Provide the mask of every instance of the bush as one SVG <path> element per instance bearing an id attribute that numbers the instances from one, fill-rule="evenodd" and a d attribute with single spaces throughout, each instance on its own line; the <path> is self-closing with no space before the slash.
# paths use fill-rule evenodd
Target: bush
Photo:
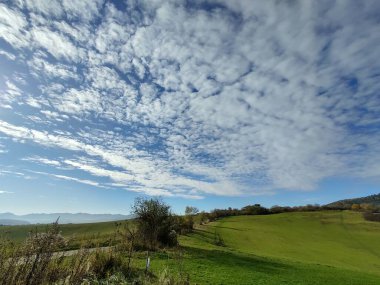
<path id="1" fill-rule="evenodd" d="M 122 257 L 120 253 L 109 250 L 106 251 L 98 249 L 92 257 L 91 260 L 91 270 L 92 274 L 99 278 L 104 278 L 112 275 L 118 272 L 122 273 L 126 275 L 129 272 L 128 265 Z"/>
<path id="2" fill-rule="evenodd" d="M 214 234 L 214 244 L 218 246 L 225 246 L 224 240 L 223 239 L 220 235 L 220 234 L 215 231 Z"/>
<path id="3" fill-rule="evenodd" d="M 147 199 L 141 198 L 136 198 L 133 208 L 133 211 L 136 216 L 138 233 L 145 245 L 148 249 L 155 250 L 160 245 L 172 246 L 174 241 L 172 231 L 175 227 L 175 219 L 171 213 L 170 207 L 162 201 L 156 198 Z"/>
<path id="4" fill-rule="evenodd" d="M 259 204 L 254 204 L 256 205 L 250 205 L 246 206 L 241 209 L 242 214 L 247 215 L 264 215 L 269 214 L 269 212 L 267 208 L 263 207 Z"/>
<path id="5" fill-rule="evenodd" d="M 364 219 L 370 221 L 380 222 L 380 213 L 366 212 L 364 212 L 363 215 Z"/>

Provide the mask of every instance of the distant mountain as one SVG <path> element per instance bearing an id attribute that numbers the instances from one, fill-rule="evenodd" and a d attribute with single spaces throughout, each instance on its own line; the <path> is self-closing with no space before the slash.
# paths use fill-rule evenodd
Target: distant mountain
<path id="1" fill-rule="evenodd" d="M 21 220 L 7 219 L 0 219 L 0 226 L 9 225 L 25 225 L 30 224 L 29 222 Z"/>
<path id="2" fill-rule="evenodd" d="M 372 195 L 364 197 L 349 199 L 341 200 L 325 205 L 331 207 L 346 205 L 359 204 L 370 204 L 378 206 L 380 206 L 380 193 L 378 194 Z"/>
<path id="3" fill-rule="evenodd" d="M 76 223 L 74 224 L 87 223 L 104 222 L 111 221 L 115 221 L 131 219 L 132 217 L 131 215 L 111 214 L 99 214 L 77 213 L 74 214 L 70 213 L 54 213 L 46 214 L 42 213 L 34 214 L 20 215 L 16 215 L 12 213 L 0 213 L 0 221 L 7 221 L 9 225 L 10 222 L 21 224 L 45 224 L 55 222 L 59 217 L 59 223 L 61 224 Z"/>

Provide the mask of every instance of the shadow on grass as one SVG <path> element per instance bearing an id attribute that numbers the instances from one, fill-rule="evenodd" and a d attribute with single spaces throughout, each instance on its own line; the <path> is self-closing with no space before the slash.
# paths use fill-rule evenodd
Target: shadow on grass
<path id="1" fill-rule="evenodd" d="M 232 230 L 237 231 L 243 231 L 245 230 L 231 227 L 220 226 L 214 225 L 210 227 L 216 228 L 220 228 Z"/>
<path id="2" fill-rule="evenodd" d="M 239 270 L 245 269 L 244 270 L 260 272 L 269 274 L 273 274 L 277 272 L 291 269 L 293 267 L 287 264 L 275 261 L 268 258 L 259 257 L 252 254 L 237 252 L 224 247 L 216 247 L 214 239 L 214 233 L 206 230 L 196 229 L 191 235 L 193 239 L 201 243 L 199 247 L 195 246 L 181 246 L 192 258 L 199 259 L 203 262 L 207 263 L 211 263 L 220 268 L 224 268 L 227 270 L 233 270 L 233 268 L 239 268 Z"/>
<path id="3" fill-rule="evenodd" d="M 254 271 L 263 273 L 268 274 L 277 274 L 286 270 L 291 270 L 293 266 L 278 262 L 265 258 L 263 258 L 252 255 L 228 251 L 213 249 L 203 249 L 192 247 L 183 246 L 182 248 L 190 255 L 189 258 L 198 260 L 203 263 L 213 264 L 221 269 L 225 268 L 223 269 L 230 271 L 234 271 L 234 268 L 238 268 L 240 272 L 241 271 Z"/>

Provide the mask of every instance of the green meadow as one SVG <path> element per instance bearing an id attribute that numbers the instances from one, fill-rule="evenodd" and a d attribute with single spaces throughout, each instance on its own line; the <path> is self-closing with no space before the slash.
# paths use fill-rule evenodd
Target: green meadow
<path id="1" fill-rule="evenodd" d="M 336 267 L 375 273 L 380 273 L 380 223 L 364 221 L 360 212 L 337 212 L 316 212 L 286 213 L 264 216 L 242 216 L 226 218 L 209 226 L 218 231 L 223 238 L 227 247 L 241 252 L 299 262 L 315 264 L 322 264 Z"/>
<path id="2" fill-rule="evenodd" d="M 162 250 L 151 255 L 151 269 L 154 274 L 158 274 L 166 268 L 174 272 L 189 274 L 191 284 L 334 284 L 355 285 L 380 284 L 380 223 L 365 221 L 360 213 L 348 211 L 326 211 L 322 212 L 302 212 L 286 213 L 262 216 L 238 216 L 225 218 L 196 228 L 194 233 L 179 237 L 184 256 L 178 258 L 178 252 Z M 106 223 L 75 225 L 62 225 L 62 233 L 66 236 L 74 235 L 110 237 L 116 228 L 115 222 Z M 25 237 L 30 226 L 1 227 L 0 231 L 9 231 L 9 236 L 19 240 Z M 144 269 L 145 253 L 136 253 L 133 264 L 138 267 Z M 215 240 L 219 241 L 217 246 Z"/>
<path id="3" fill-rule="evenodd" d="M 123 224 L 127 222 L 105 222 L 97 223 L 75 224 L 66 224 L 60 225 L 60 228 L 62 235 L 70 240 L 68 249 L 75 249 L 84 245 L 95 246 L 105 246 L 109 244 L 111 240 L 119 237 L 115 234 L 118 227 L 117 224 Z M 31 231 L 43 232 L 46 231 L 47 225 L 32 225 L 10 226 L 0 226 L 0 235 L 10 239 L 18 243 L 24 241 L 29 235 Z"/>
<path id="4" fill-rule="evenodd" d="M 188 261 L 189 271 L 193 273 L 192 279 L 200 284 L 350 284 L 380 284 L 380 223 L 365 221 L 360 213 L 354 212 L 327 211 L 325 212 L 300 212 L 261 216 L 243 216 L 229 217 L 204 226 L 200 226 L 196 232 L 181 239 L 181 244 L 186 247 L 191 256 Z M 224 240 L 224 246 L 217 246 L 213 245 L 216 233 Z"/>

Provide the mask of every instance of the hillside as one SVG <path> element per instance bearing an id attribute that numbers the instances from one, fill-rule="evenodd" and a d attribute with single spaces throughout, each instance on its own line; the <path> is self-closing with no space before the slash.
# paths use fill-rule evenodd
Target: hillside
<path id="1" fill-rule="evenodd" d="M 26 225 L 30 224 L 29 222 L 21 220 L 9 219 L 0 219 L 0 226 L 5 226 L 22 225 Z"/>
<path id="2" fill-rule="evenodd" d="M 51 213 L 47 214 L 45 213 L 41 213 L 21 215 L 16 215 L 12 213 L 0 213 L 0 220 L 8 221 L 8 223 L 4 223 L 4 225 L 25 224 L 46 224 L 54 222 L 59 218 L 59 224 L 68 224 L 72 223 L 74 224 L 89 223 L 93 223 L 113 221 L 126 220 L 131 218 L 132 216 L 128 215 L 112 214 L 99 214 L 77 213 Z"/>
<path id="3" fill-rule="evenodd" d="M 180 243 L 183 250 L 183 263 L 177 255 L 169 250 L 153 253 L 151 257 L 151 269 L 156 275 L 166 268 L 176 271 L 180 267 L 189 275 L 192 284 L 309 284 L 380 285 L 380 223 L 365 221 L 360 213 L 349 211 L 321 211 L 319 212 L 299 212 L 260 216 L 238 216 L 225 218 L 202 226 L 198 226 L 194 233 L 179 237 Z M 116 228 L 115 222 L 75 225 L 62 225 L 61 229 L 64 236 L 86 237 L 90 239 L 107 238 L 113 235 Z M 12 239 L 22 240 L 34 226 L 15 226 L 13 227 L 0 227 L 0 232 L 8 231 Z M 135 253 L 134 265 L 143 270 L 145 265 L 146 252 Z M 225 243 L 221 246 L 214 244 L 217 236 Z M 44 226 L 39 224 L 38 228 L 42 230 Z"/>
<path id="4" fill-rule="evenodd" d="M 360 213 L 348 211 L 325 211 L 323 212 L 302 212 L 260 216 L 242 216 L 230 217 L 199 227 L 195 233 L 181 238 L 182 245 L 186 246 L 190 252 L 196 252 L 185 262 L 190 262 L 193 269 L 193 279 L 201 284 L 352 284 L 380 284 L 380 223 L 366 222 Z M 224 246 L 215 246 L 215 238 L 218 234 L 224 242 Z"/>
<path id="5" fill-rule="evenodd" d="M 380 193 L 378 194 L 372 195 L 364 197 L 349 199 L 340 200 L 332 203 L 327 204 L 326 206 L 333 207 L 340 207 L 345 205 L 362 204 L 370 204 L 378 206 L 380 206 Z"/>
<path id="6" fill-rule="evenodd" d="M 241 216 L 225 218 L 209 226 L 207 230 L 216 231 L 223 237 L 226 246 L 236 249 L 240 251 L 257 255 L 308 263 L 322 264 L 342 268 L 380 273 L 380 223 L 365 221 L 360 213 L 348 211 L 326 211 L 324 212 L 310 212 L 290 213 L 262 216 Z"/>

